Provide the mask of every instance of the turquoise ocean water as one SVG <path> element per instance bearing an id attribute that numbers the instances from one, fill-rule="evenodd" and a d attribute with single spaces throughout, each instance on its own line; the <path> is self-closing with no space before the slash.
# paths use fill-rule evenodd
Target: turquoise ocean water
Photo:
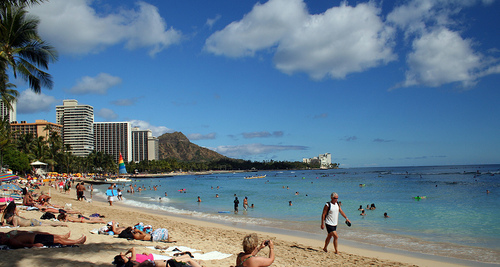
<path id="1" fill-rule="evenodd" d="M 322 209 L 332 192 L 337 192 L 344 211 L 352 223 L 352 228 L 343 224 L 339 225 L 340 240 L 350 240 L 389 248 L 488 263 L 500 263 L 500 215 L 498 208 L 500 201 L 500 165 L 473 165 L 469 166 L 395 167 L 360 168 L 328 170 L 294 171 L 276 171 L 252 173 L 239 173 L 204 175 L 192 175 L 146 179 L 133 179 L 133 183 L 148 189 L 134 194 L 125 193 L 129 186 L 119 186 L 125 190 L 123 204 L 152 209 L 156 211 L 218 222 L 246 228 L 287 230 L 300 236 L 324 238 L 325 232 L 319 228 Z M 377 210 L 366 210 L 366 216 L 360 216 L 358 209 L 361 204 L 364 208 L 371 203 L 376 204 Z M 238 214 L 233 213 L 234 193 L 238 196 L 240 202 Z M 242 206 L 245 195 L 255 207 L 244 211 Z M 266 174 L 266 179 L 243 179 L 244 176 Z M 98 194 L 102 194 L 106 186 L 94 186 Z M 415 199 L 416 196 L 425 196 L 425 199 Z M 383 217 L 385 211 L 391 218 Z M 199 195 L 202 203 L 196 202 Z M 156 185 L 157 191 L 151 190 Z M 182 194 L 179 189 L 186 189 Z"/>

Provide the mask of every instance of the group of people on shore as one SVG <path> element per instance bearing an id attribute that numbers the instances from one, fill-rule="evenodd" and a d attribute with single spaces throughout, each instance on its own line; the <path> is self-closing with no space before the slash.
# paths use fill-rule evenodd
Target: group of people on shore
<path id="1" fill-rule="evenodd" d="M 26 202 L 31 202 L 31 207 L 39 207 L 39 211 L 47 213 L 54 212 L 61 212 L 57 217 L 58 221 L 41 221 L 34 219 L 28 220 L 19 216 L 19 211 L 15 202 L 11 202 L 3 208 L 1 221 L 3 225 L 19 226 L 23 227 L 32 226 L 69 226 L 61 222 L 73 222 L 106 223 L 102 218 L 89 218 L 82 216 L 80 212 L 61 209 L 63 208 L 49 203 L 50 197 L 46 198 L 41 193 L 37 200 L 30 191 L 26 191 L 25 198 Z M 5 245 L 11 248 L 21 248 L 65 246 L 70 246 L 84 244 L 88 238 L 84 235 L 77 239 L 70 239 L 70 231 L 66 234 L 55 234 L 39 231 L 12 230 L 8 232 L 0 232 L 0 245 Z M 190 266 L 197 267 L 201 266 L 198 262 L 194 260 L 191 254 L 187 252 L 175 254 L 171 259 L 155 259 L 154 254 L 141 254 L 137 253 L 134 247 L 129 250 L 114 257 L 113 263 L 117 266 L 178 266 L 174 264 L 181 262 Z M 252 234 L 245 237 L 243 241 L 243 251 L 237 257 L 237 266 L 268 266 L 272 264 L 275 258 L 273 241 L 268 240 L 259 242 L 256 234 Z M 158 242 L 177 242 L 172 240 L 168 230 L 164 228 L 159 228 L 147 233 L 146 229 L 140 230 L 136 226 L 130 227 L 121 227 L 114 221 L 106 226 L 108 232 L 119 237 L 131 239 Z M 260 257 L 256 255 L 266 246 L 269 247 L 269 257 Z M 76 193 L 77 199 L 80 200 L 81 194 Z M 78 214 L 78 218 L 71 215 L 69 214 Z M 26 220 L 30 222 L 26 224 L 23 220 Z M 40 205 L 40 201 L 44 203 Z"/>
<path id="2" fill-rule="evenodd" d="M 41 219 L 28 219 L 21 216 L 18 206 L 14 201 L 4 205 L 0 205 L 0 210 L 1 216 L 0 220 L 1 226 L 22 227 L 45 226 L 56 226 L 69 227 L 65 222 L 88 223 L 97 223 L 106 224 L 106 221 L 101 216 L 95 217 L 84 217 L 81 212 L 70 210 L 66 210 L 61 206 L 50 203 L 51 197 L 42 193 L 37 194 L 26 188 L 24 188 L 23 204 L 22 208 L 28 210 L 38 211 L 43 213 Z M 15 229 L 8 232 L 0 232 L 0 245 L 4 245 L 14 249 L 21 248 L 44 247 L 71 246 L 84 244 L 88 238 L 84 235 L 77 239 L 70 239 L 70 231 L 66 234 L 56 234 L 40 231 L 28 231 Z M 140 230 L 135 227 L 119 227 L 117 223 L 113 221 L 107 228 L 110 233 L 119 237 L 154 242 L 174 242 L 166 228 L 158 228 L 148 232 Z M 132 259 L 129 264 L 124 264 L 119 266 L 167 266 L 166 262 L 160 261 L 155 265 L 139 264 L 132 254 Z M 184 256 L 172 258 L 176 261 L 188 263 L 192 266 L 201 266 L 191 258 Z M 79 186 L 84 186 L 84 183 L 78 183 L 76 193 L 77 200 L 81 200 L 82 196 L 78 189 Z M 60 213 L 56 217 L 54 213 Z M 53 217 L 46 215 L 51 214 Z"/>
<path id="3" fill-rule="evenodd" d="M 29 226 L 47 225 L 56 226 L 68 226 L 63 222 L 98 223 L 106 223 L 103 218 L 86 217 L 75 211 L 65 210 L 60 206 L 50 204 L 50 197 L 42 193 L 35 198 L 31 192 L 26 191 L 22 202 L 43 212 L 59 212 L 58 221 L 52 221 L 42 222 L 38 220 L 22 218 L 14 202 L 10 203 L 2 212 L 2 225 L 7 224 L 24 227 Z M 42 232 L 29 232 L 15 230 L 7 233 L 0 233 L 0 243 L 14 248 L 58 245 L 74 245 L 83 244 L 87 241 L 85 236 L 75 239 L 69 239 L 69 233 L 65 235 L 58 235 Z M 243 251 L 237 255 L 236 266 L 269 266 L 274 262 L 275 256 L 273 241 L 267 240 L 259 242 L 256 233 L 245 236 L 242 243 Z M 321 217 L 321 229 L 327 229 L 327 234 L 323 250 L 328 253 L 328 247 L 333 238 L 334 253 L 338 254 L 338 239 L 337 228 L 339 221 L 339 213 L 345 218 L 345 222 L 349 227 L 351 223 L 341 207 L 338 194 L 334 192 L 330 195 L 331 200 L 324 205 Z M 147 232 L 133 227 L 120 227 L 114 222 L 106 227 L 113 235 L 136 240 L 174 242 L 166 228 L 158 228 L 151 232 Z M 166 260 L 157 260 L 150 256 L 146 257 L 136 253 L 134 247 L 126 252 L 116 256 L 113 262 L 118 266 L 169 266 Z M 198 266 L 200 264 L 185 255 L 181 255 L 174 260 L 186 262 L 192 266 Z M 86 191 L 83 183 L 79 183 L 76 187 L 77 200 L 82 200 L 83 194 L 78 192 Z M 256 255 L 265 247 L 269 247 L 269 257 L 260 257 Z M 243 199 L 243 209 L 248 210 L 248 196 Z M 234 204 L 235 212 L 238 212 L 239 199 L 235 196 Z M 366 209 L 375 209 L 375 204 L 371 204 Z M 198 197 L 198 203 L 202 198 Z"/>

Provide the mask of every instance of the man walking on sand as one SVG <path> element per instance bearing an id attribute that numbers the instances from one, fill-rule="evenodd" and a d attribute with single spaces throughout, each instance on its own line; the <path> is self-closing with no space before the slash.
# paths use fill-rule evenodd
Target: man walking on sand
<path id="1" fill-rule="evenodd" d="M 331 201 L 326 203 L 323 210 L 321 220 L 321 229 L 324 229 L 326 224 L 326 227 L 328 234 L 325 240 L 325 244 L 323 249 L 326 253 L 328 251 L 327 248 L 329 244 L 332 237 L 334 238 L 333 245 L 334 243 L 335 254 L 338 254 L 338 236 L 336 230 L 338 223 L 338 216 L 339 212 L 346 219 L 346 223 L 350 226 L 350 221 L 342 210 L 340 206 L 337 202 L 338 200 L 338 194 L 334 192 L 331 195 Z"/>

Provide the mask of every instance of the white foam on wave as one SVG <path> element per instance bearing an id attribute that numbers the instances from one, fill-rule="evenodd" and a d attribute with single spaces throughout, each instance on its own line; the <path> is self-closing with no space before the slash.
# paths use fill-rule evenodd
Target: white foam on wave
<path id="1" fill-rule="evenodd" d="M 451 257 L 465 260 L 476 261 L 487 263 L 495 263 L 500 260 L 500 256 L 497 250 L 466 246 L 462 246 L 450 243 L 428 241 L 412 237 L 385 233 L 378 233 L 365 228 L 361 229 L 343 229 L 342 234 L 345 238 L 353 241 L 375 245 L 389 248 L 439 256 Z"/>
<path id="2" fill-rule="evenodd" d="M 195 211 L 183 209 L 175 208 L 170 206 L 162 205 L 155 200 L 156 203 L 147 203 L 130 199 L 124 199 L 123 203 L 127 205 L 136 207 L 149 209 L 155 211 L 161 211 L 178 215 L 186 215 L 195 217 L 201 219 L 207 219 L 219 222 L 234 223 L 242 223 L 256 225 L 266 225 L 271 224 L 271 222 L 263 219 L 246 217 L 247 216 L 235 216 L 231 213 L 227 214 L 218 214 L 220 213 L 213 214 Z"/>

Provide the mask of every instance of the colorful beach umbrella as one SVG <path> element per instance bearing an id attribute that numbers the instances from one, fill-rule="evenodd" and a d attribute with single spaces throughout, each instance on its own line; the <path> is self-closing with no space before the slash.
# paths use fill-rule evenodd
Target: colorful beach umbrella
<path id="1" fill-rule="evenodd" d="M 15 175 L 11 174 L 0 174 L 0 182 L 4 182 L 14 180 L 19 179 L 19 177 Z"/>
<path id="2" fill-rule="evenodd" d="M 17 185 L 13 184 L 4 184 L 0 186 L 0 189 L 3 190 L 17 190 L 19 191 L 23 189 Z"/>

